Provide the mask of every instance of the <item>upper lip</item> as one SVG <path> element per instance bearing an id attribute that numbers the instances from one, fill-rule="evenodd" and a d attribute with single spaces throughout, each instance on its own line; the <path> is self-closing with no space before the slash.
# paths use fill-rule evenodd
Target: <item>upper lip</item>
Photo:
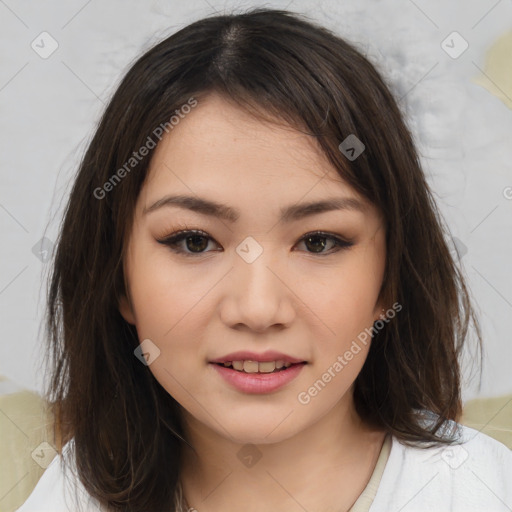
<path id="1" fill-rule="evenodd" d="M 249 351 L 237 351 L 210 361 L 212 363 L 222 363 L 236 361 L 248 360 L 262 362 L 276 361 L 281 360 L 292 364 L 306 362 L 305 360 L 296 358 L 276 351 L 267 351 L 260 354 Z"/>

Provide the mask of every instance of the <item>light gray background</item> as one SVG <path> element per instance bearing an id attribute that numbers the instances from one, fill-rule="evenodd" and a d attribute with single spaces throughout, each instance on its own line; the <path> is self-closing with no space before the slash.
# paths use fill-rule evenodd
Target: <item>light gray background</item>
<path id="1" fill-rule="evenodd" d="M 37 1 L 0 0 L 0 102 L 1 122 L 0 155 L 0 228 L 1 232 L 0 301 L 1 324 L 0 373 L 20 385 L 36 390 L 42 390 L 40 322 L 45 304 L 42 283 L 47 267 L 31 250 L 44 234 L 53 241 L 76 167 L 109 96 L 134 59 L 158 41 L 191 22 L 216 11 L 224 12 L 259 5 L 284 8 L 303 13 L 360 45 L 394 88 L 418 143 L 424 167 L 452 236 L 460 241 L 461 259 L 482 323 L 486 354 L 481 392 L 476 390 L 476 381 L 464 385 L 464 397 L 497 395 L 511 392 L 512 335 L 509 326 L 512 315 L 512 200 L 506 198 L 503 191 L 512 184 L 512 111 L 484 88 L 470 81 L 484 69 L 486 51 L 499 36 L 512 29 L 512 0 L 380 0 L 317 1 L 225 2 L 211 0 L 167 1 L 103 0 Z M 457 60 L 449 57 L 440 44 L 453 31 L 459 32 L 470 46 Z M 45 30 L 58 42 L 58 48 L 47 60 L 40 57 L 30 45 Z"/>

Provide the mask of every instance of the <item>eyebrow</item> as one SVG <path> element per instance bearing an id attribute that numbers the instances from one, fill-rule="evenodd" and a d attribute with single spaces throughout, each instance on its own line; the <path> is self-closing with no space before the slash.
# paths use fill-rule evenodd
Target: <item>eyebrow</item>
<path id="1" fill-rule="evenodd" d="M 236 222 L 240 218 L 240 213 L 237 209 L 209 200 L 195 196 L 179 195 L 167 195 L 158 200 L 150 206 L 143 209 L 143 214 L 149 213 L 161 208 L 172 206 L 190 210 L 205 215 L 212 216 L 232 222 Z M 296 204 L 281 208 L 281 221 L 286 222 L 297 221 L 309 216 L 330 211 L 343 210 L 349 210 L 358 211 L 362 213 L 366 213 L 366 208 L 364 204 L 356 198 L 344 197 L 337 197 L 319 201 Z"/>

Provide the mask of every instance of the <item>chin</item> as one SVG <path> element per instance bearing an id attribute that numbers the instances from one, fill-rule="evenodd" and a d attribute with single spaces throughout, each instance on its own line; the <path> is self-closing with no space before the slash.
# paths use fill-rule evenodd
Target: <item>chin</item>
<path id="1" fill-rule="evenodd" d="M 284 441 L 292 437 L 300 431 L 301 429 L 296 420 L 290 421 L 293 415 L 288 413 L 280 416 L 274 414 L 263 417 L 254 410 L 254 414 L 243 414 L 239 416 L 231 418 L 222 422 L 224 429 L 218 430 L 218 426 L 215 426 L 218 433 L 224 437 L 229 436 L 230 440 L 239 444 L 253 444 L 257 445 L 272 444 Z"/>
<path id="2" fill-rule="evenodd" d="M 293 433 L 285 432 L 280 432 L 279 434 L 273 433 L 269 434 L 270 430 L 254 429 L 248 429 L 244 431 L 230 432 L 233 434 L 230 440 L 238 444 L 244 445 L 248 444 L 259 445 L 268 445 L 278 443 L 286 440 L 293 436 Z"/>

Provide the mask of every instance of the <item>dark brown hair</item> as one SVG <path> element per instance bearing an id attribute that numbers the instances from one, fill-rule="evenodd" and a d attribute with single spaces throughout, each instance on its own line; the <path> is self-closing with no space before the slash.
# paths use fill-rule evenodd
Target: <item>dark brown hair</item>
<path id="1" fill-rule="evenodd" d="M 124 321 L 117 307 L 125 291 L 123 256 L 126 241 L 131 229 L 136 201 L 146 176 L 153 150 L 98 198 L 99 191 L 153 134 L 193 97 L 199 102 L 214 92 L 254 115 L 291 126 L 314 137 L 342 178 L 383 213 L 386 223 L 387 260 L 381 295 L 388 307 L 397 301 L 403 308 L 373 339 L 367 359 L 355 382 L 354 399 L 358 413 L 366 421 L 387 431 L 405 443 L 451 443 L 443 433 L 446 420 L 458 420 L 461 410 L 459 356 L 466 339 L 469 321 L 473 321 L 480 344 L 482 338 L 464 281 L 445 240 L 446 232 L 421 168 L 417 152 L 396 100 L 378 71 L 354 45 L 310 21 L 290 12 L 258 8 L 241 14 L 211 16 L 191 24 L 151 48 L 135 62 L 121 82 L 106 109 L 81 162 L 62 223 L 48 290 L 47 332 L 51 370 L 47 398 L 54 405 L 58 424 L 66 439 L 73 438 L 78 474 L 89 493 L 111 508 L 130 511 L 171 510 L 179 474 L 179 460 L 184 436 L 178 405 L 133 353 L 139 342 L 135 327 Z M 356 160 L 349 160 L 338 147 L 351 133 L 364 143 L 366 149 Z M 436 421 L 424 423 L 420 411 L 434 412 Z"/>

